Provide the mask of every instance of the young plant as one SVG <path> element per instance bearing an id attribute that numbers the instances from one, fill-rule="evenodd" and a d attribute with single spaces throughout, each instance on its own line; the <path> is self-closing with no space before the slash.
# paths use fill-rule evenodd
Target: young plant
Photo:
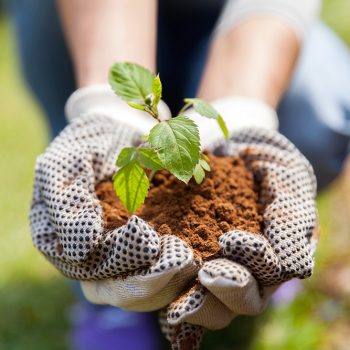
<path id="1" fill-rule="evenodd" d="M 225 138 L 228 138 L 228 132 L 224 120 L 216 110 L 207 103 L 199 99 L 185 99 L 185 104 L 177 116 L 165 121 L 160 120 L 157 107 L 162 95 L 162 84 L 158 75 L 154 75 L 148 70 L 136 64 L 120 62 L 113 65 L 109 74 L 109 81 L 115 93 L 132 107 L 147 112 L 158 122 L 150 131 L 149 135 L 143 136 L 140 145 L 136 147 L 125 147 L 120 153 L 116 162 L 119 169 L 113 176 L 113 184 L 117 195 L 127 209 L 129 213 L 133 213 L 144 201 L 147 196 L 151 180 L 155 173 L 162 169 L 166 169 L 180 180 L 187 184 L 193 176 L 198 185 L 202 182 L 205 176 L 205 171 L 210 171 L 207 157 L 200 152 L 200 141 L 198 127 L 193 121 L 184 115 L 187 109 L 192 106 L 201 116 L 217 120 Z"/>

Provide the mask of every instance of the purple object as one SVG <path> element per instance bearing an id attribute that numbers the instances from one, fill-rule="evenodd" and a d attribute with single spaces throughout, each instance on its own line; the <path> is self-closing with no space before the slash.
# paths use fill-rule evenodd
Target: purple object
<path id="1" fill-rule="evenodd" d="M 72 327 L 71 342 L 73 350 L 116 350 L 120 349 L 137 350 L 155 350 L 160 349 L 160 340 L 154 315 L 150 313 L 145 313 L 129 312 L 110 306 L 90 305 L 85 303 L 81 303 L 75 305 L 71 310 L 71 319 Z"/>
<path id="2" fill-rule="evenodd" d="M 291 280 L 286 282 L 280 286 L 272 296 L 272 304 L 275 305 L 287 304 L 294 300 L 297 295 L 303 290 L 303 286 L 301 281 L 298 279 L 293 279 Z"/>

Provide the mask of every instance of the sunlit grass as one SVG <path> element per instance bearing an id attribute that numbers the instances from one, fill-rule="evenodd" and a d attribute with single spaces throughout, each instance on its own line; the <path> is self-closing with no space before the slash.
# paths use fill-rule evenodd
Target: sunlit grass
<path id="1" fill-rule="evenodd" d="M 349 46 L 350 44 L 350 26 L 349 21 L 350 5 L 350 1 L 344 0 L 328 0 L 323 2 L 322 17 L 325 22 L 330 26 L 346 41 Z"/>

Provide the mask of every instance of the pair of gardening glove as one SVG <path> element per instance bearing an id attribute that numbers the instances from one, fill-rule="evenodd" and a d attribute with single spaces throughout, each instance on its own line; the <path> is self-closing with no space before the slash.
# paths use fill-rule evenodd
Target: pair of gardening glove
<path id="1" fill-rule="evenodd" d="M 237 155 L 242 157 L 260 185 L 259 201 L 263 208 L 263 232 L 259 235 L 237 229 L 224 233 L 219 239 L 222 254 L 218 259 L 202 262 L 184 241 L 170 234 L 159 236 L 155 230 L 142 219 L 133 214 L 126 224 L 114 230 L 108 230 L 104 225 L 102 208 L 95 193 L 95 186 L 101 181 L 110 179 L 116 169 L 115 161 L 122 148 L 138 144 L 140 136 L 148 133 L 155 121 L 143 112 L 131 108 L 117 97 L 107 86 L 93 86 L 76 91 L 68 101 L 66 111 L 70 123 L 37 160 L 32 206 L 30 215 L 33 243 L 47 259 L 66 276 L 80 281 L 85 296 L 93 303 L 111 305 L 134 311 L 149 311 L 162 309 L 160 319 L 163 332 L 172 343 L 173 349 L 189 348 L 197 349 L 205 328 L 218 329 L 227 326 L 236 315 L 256 315 L 264 309 L 272 292 L 283 282 L 295 277 L 304 278 L 311 276 L 314 263 L 313 256 L 317 240 L 315 203 L 316 183 L 312 168 L 302 154 L 284 137 L 277 132 L 277 119 L 275 113 L 263 103 L 244 98 L 228 98 L 214 102 L 213 106 L 222 114 L 231 133 L 228 142 L 220 138 L 220 130 L 213 120 L 199 118 L 192 110 L 187 113 L 199 126 L 203 147 L 218 155 Z M 162 101 L 159 107 L 161 118 L 168 118 L 170 113 Z"/>

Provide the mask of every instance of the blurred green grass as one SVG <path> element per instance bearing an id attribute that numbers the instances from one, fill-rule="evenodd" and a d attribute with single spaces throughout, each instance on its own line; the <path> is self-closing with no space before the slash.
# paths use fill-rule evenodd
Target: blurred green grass
<path id="1" fill-rule="evenodd" d="M 45 260 L 32 246 L 31 242 L 28 219 L 35 158 L 44 148 L 48 141 L 47 132 L 42 114 L 34 102 L 25 90 L 19 76 L 13 41 L 11 40 L 9 24 L 1 17 L 0 22 L 0 94 L 1 98 L 0 111 L 0 162 L 1 166 L 0 177 L 0 245 L 1 249 L 0 258 L 0 349 L 17 350 L 41 350 L 54 349 L 61 350 L 65 348 L 67 331 L 66 308 L 72 300 L 67 283 Z"/>
<path id="2" fill-rule="evenodd" d="M 68 348 L 68 330 L 67 311 L 73 300 L 67 281 L 58 274 L 32 246 L 27 216 L 29 209 L 35 157 L 44 150 L 48 140 L 46 127 L 42 113 L 26 91 L 21 81 L 9 24 L 4 18 L 0 18 L 0 94 L 1 98 L 0 111 L 0 228 L 0 251 L 0 349 L 13 350 L 63 350 Z M 341 180 L 319 198 L 318 202 L 322 234 L 317 255 L 317 268 L 312 279 L 304 283 L 304 290 L 291 304 L 284 304 L 271 308 L 264 314 L 256 318 L 240 317 L 233 322 L 230 328 L 209 334 L 205 340 L 205 349 L 226 350 L 232 349 L 271 350 L 313 350 L 348 349 L 348 337 L 350 333 L 349 308 L 349 290 L 345 291 L 338 287 L 337 272 L 349 267 L 350 236 L 349 231 L 350 188 L 349 177 L 344 176 Z M 322 13 L 323 18 L 350 44 L 350 25 L 348 18 L 350 11 L 350 2 L 346 0 L 327 0 Z"/>

